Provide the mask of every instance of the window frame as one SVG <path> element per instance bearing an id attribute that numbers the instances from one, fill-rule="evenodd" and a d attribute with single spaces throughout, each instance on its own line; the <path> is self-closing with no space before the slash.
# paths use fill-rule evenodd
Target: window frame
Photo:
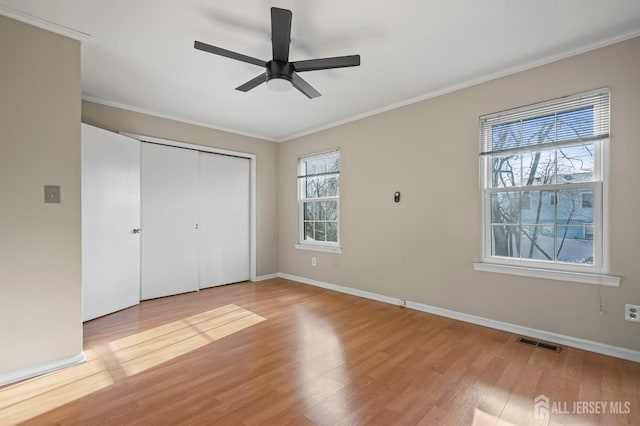
<path id="1" fill-rule="evenodd" d="M 593 144 L 594 150 L 593 179 L 589 182 L 569 183 L 557 183 L 529 186 L 523 185 L 492 188 L 493 158 L 504 156 L 505 152 L 501 151 L 480 155 L 480 178 L 482 229 L 481 236 L 482 251 L 480 263 L 474 263 L 475 270 L 510 274 L 602 285 L 619 286 L 620 278 L 609 275 L 609 225 L 608 220 L 609 134 L 597 140 L 563 142 L 559 142 L 521 147 L 511 151 L 519 154 L 580 145 L 588 143 Z M 593 229 L 593 254 L 594 260 L 592 264 L 584 264 L 535 259 L 512 258 L 504 256 L 496 256 L 492 254 L 493 241 L 491 215 L 491 194 L 503 192 L 516 192 L 520 194 L 519 200 L 523 199 L 523 193 L 538 191 L 555 191 L 581 188 L 591 188 L 593 192 L 593 221 L 591 225 Z M 522 112 L 529 108 L 534 111 L 536 106 L 563 101 L 559 99 L 531 106 L 517 108 L 503 113 L 508 116 L 511 111 Z M 519 201 L 518 209 L 520 213 L 517 225 L 519 231 L 523 225 L 523 202 Z M 558 225 L 558 217 L 554 214 L 554 236 Z M 489 131 L 481 126 L 481 146 L 483 146 L 482 131 Z M 532 114 L 531 119 L 545 116 Z M 557 152 L 554 161 L 556 168 L 558 163 Z M 555 241 L 553 250 L 557 252 Z"/>
<path id="2" fill-rule="evenodd" d="M 340 149 L 337 148 L 329 150 L 305 155 L 298 157 L 297 178 L 298 220 L 298 242 L 294 245 L 297 249 L 338 253 L 342 252 L 340 244 L 341 225 L 340 206 L 340 186 L 341 162 Z M 306 181 L 309 176 L 306 175 L 305 162 L 311 159 L 320 159 L 337 153 L 340 162 L 340 166 L 335 174 L 337 178 L 337 195 L 324 197 L 312 198 L 306 198 Z M 305 240 L 305 225 L 304 206 L 305 202 L 322 202 L 325 201 L 336 201 L 336 219 L 337 229 L 335 242 L 325 241 Z"/>
<path id="3" fill-rule="evenodd" d="M 604 251 L 604 202 L 604 183 L 602 179 L 603 173 L 601 169 L 603 150 L 604 141 L 594 141 L 594 180 L 586 183 L 562 183 L 515 187 L 491 188 L 489 184 L 492 178 L 492 155 L 483 156 L 481 160 L 484 178 L 483 185 L 483 251 L 482 262 L 525 267 L 537 267 L 564 271 L 604 273 L 608 272 L 606 258 Z M 562 190 L 577 190 L 590 187 L 593 191 L 593 243 L 594 264 L 571 263 L 536 259 L 523 259 L 492 255 L 491 220 L 491 194 L 509 192 L 522 194 L 528 192 L 552 192 Z M 557 219 L 547 225 L 559 226 Z M 523 205 L 519 205 L 520 217 L 522 216 Z M 519 227 L 523 226 L 521 221 L 514 225 Z"/>

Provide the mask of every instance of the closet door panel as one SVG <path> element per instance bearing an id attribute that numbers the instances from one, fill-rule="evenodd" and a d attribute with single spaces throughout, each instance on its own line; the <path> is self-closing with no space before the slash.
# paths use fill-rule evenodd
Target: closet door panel
<path id="1" fill-rule="evenodd" d="M 133 231 L 140 227 L 140 142 L 93 126 L 82 124 L 82 193 L 82 248 L 83 322 L 138 304 L 140 299 L 140 241 L 139 234 Z"/>
<path id="2" fill-rule="evenodd" d="M 141 159 L 141 221 L 142 225 L 141 238 L 141 300 L 149 299 L 198 290 L 199 284 L 198 273 L 199 265 L 199 246 L 197 225 L 198 207 L 198 174 L 199 160 L 197 151 L 142 142 Z"/>
<path id="3" fill-rule="evenodd" d="M 248 159 L 200 152 L 200 288 L 204 288 L 248 280 L 250 276 L 250 163 Z"/>

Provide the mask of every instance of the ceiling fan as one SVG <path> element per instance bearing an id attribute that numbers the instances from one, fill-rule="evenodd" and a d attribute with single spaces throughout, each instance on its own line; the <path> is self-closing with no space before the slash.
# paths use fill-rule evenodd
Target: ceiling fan
<path id="1" fill-rule="evenodd" d="M 269 87 L 277 91 L 289 90 L 292 86 L 311 99 L 322 95 L 297 74 L 301 72 L 356 66 L 360 65 L 360 55 L 354 55 L 306 60 L 289 62 L 289 54 L 292 14 L 290 10 L 273 7 L 271 8 L 272 48 L 273 60 L 265 61 L 204 43 L 196 41 L 194 45 L 196 49 L 238 60 L 265 68 L 265 72 L 236 88 L 236 90 L 246 92 L 266 82 Z"/>

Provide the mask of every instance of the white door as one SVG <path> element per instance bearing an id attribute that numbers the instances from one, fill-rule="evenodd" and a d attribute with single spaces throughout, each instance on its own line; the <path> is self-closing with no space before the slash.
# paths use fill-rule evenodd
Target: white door
<path id="1" fill-rule="evenodd" d="M 142 142 L 141 173 L 142 224 L 141 241 L 141 296 L 143 300 L 198 290 L 199 286 L 198 273 L 199 262 L 198 223 L 198 179 L 199 157 L 197 151 Z"/>
<path id="2" fill-rule="evenodd" d="M 88 320 L 114 312 L 139 303 L 140 299 L 140 237 L 134 230 L 140 227 L 140 142 L 105 130 L 82 124 L 81 175 L 82 254 L 83 322 Z"/>
<path id="3" fill-rule="evenodd" d="M 200 152 L 200 288 L 204 288 L 248 280 L 250 276 L 250 159 Z"/>

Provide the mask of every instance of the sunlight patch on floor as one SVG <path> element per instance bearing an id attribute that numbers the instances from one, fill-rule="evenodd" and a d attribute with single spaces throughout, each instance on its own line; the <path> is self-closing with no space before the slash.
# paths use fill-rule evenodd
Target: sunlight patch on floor
<path id="1" fill-rule="evenodd" d="M 111 342 L 108 347 L 115 355 L 127 375 L 134 375 L 204 346 L 210 343 L 240 331 L 265 320 L 266 319 L 234 304 L 224 306 L 208 311 Z"/>
<path id="2" fill-rule="evenodd" d="M 87 362 L 5 387 L 0 389 L 0 425 L 13 425 L 33 418 L 78 399 L 113 385 L 127 376 L 131 376 L 156 366 L 264 321 L 266 319 L 233 303 L 109 342 L 107 345 L 86 350 Z"/>
<path id="3" fill-rule="evenodd" d="M 114 382 L 102 361 L 93 351 L 86 351 L 87 362 L 42 376 L 34 378 L 0 389 L 0 425 L 10 425 L 22 422 L 112 385 Z"/>
<path id="4" fill-rule="evenodd" d="M 476 407 L 474 410 L 474 414 L 472 422 L 472 426 L 482 426 L 489 425 L 493 426 L 497 425 L 504 426 L 514 426 L 513 424 L 508 422 L 501 419 L 497 416 L 484 411 Z"/>

